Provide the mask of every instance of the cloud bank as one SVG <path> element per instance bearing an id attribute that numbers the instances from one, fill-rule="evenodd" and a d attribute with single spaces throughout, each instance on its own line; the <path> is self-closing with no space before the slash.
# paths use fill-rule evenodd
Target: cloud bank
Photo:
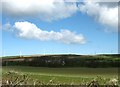
<path id="1" fill-rule="evenodd" d="M 57 1 L 59 0 L 3 0 L 1 1 L 2 5 L 3 13 L 7 13 L 8 15 L 20 17 L 22 16 L 23 17 L 36 17 L 40 19 L 41 20 L 47 21 L 51 21 L 60 19 L 67 18 L 73 15 L 78 9 L 75 3 L 70 3 L 66 2 L 63 0 Z"/>
<path id="2" fill-rule="evenodd" d="M 3 14 L 6 14 L 15 17 L 20 17 L 22 18 L 27 17 L 38 18 L 38 20 L 51 21 L 62 19 L 70 17 L 74 14 L 78 12 L 84 13 L 88 15 L 88 16 L 92 16 L 95 20 L 104 25 L 112 28 L 113 30 L 111 31 L 117 31 L 118 21 L 118 6 L 109 6 L 110 2 L 107 3 L 101 4 L 101 2 L 105 2 L 103 0 L 97 0 L 97 2 L 96 2 L 92 0 L 84 0 L 83 3 L 78 6 L 76 3 L 76 1 L 78 2 L 80 1 L 75 0 L 68 2 L 64 0 L 1 0 L 0 3 L 2 3 L 2 8 Z M 105 1 L 106 2 L 109 0 L 107 0 Z M 114 0 L 110 0 L 113 1 L 115 1 Z M 117 1 L 119 0 L 116 0 Z"/>
<path id="3" fill-rule="evenodd" d="M 49 22 L 49 21 L 53 21 L 67 18 L 73 16 L 75 13 L 80 12 L 92 17 L 101 24 L 107 26 L 110 31 L 118 31 L 118 6 L 116 5 L 112 5 L 112 7 L 110 2 L 118 2 L 118 0 L 83 0 L 83 3 L 78 5 L 76 2 L 76 1 L 79 2 L 79 0 L 72 0 L 71 2 L 67 2 L 67 0 L 0 0 L 0 5 L 2 2 L 2 10 L 3 14 L 5 14 L 13 17 L 20 18 L 24 19 L 25 17 L 36 18 L 37 20 L 41 20 Z M 108 2 L 106 3 L 102 4 L 100 3 L 103 2 Z M 80 18 L 77 19 L 80 20 Z"/>
<path id="4" fill-rule="evenodd" d="M 86 42 L 85 37 L 81 34 L 77 34 L 74 32 L 72 32 L 68 30 L 61 30 L 60 32 L 50 31 L 46 31 L 39 28 L 34 24 L 26 21 L 24 22 L 15 22 L 15 24 L 13 26 L 15 30 L 16 31 L 18 36 L 22 38 L 31 39 L 36 39 L 42 41 L 51 41 L 49 40 L 55 41 L 62 42 L 66 44 L 85 44 Z"/>
<path id="5" fill-rule="evenodd" d="M 95 20 L 104 25 L 107 26 L 112 27 L 110 28 L 115 29 L 112 31 L 117 31 L 118 29 L 117 30 L 118 24 L 118 6 L 117 5 L 113 6 L 108 5 L 110 4 L 110 2 L 108 3 L 102 3 L 101 5 L 101 2 L 92 2 L 92 0 L 85 0 L 85 2 L 81 5 L 79 7 L 81 12 L 85 13 L 90 16 L 92 16 Z"/>

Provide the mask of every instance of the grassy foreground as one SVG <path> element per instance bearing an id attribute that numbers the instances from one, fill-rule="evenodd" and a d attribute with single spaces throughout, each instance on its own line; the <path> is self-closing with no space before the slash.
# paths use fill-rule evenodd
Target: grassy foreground
<path id="1" fill-rule="evenodd" d="M 102 85 L 107 84 L 113 84 L 112 80 L 113 82 L 114 80 L 116 85 L 117 84 L 116 82 L 118 79 L 118 69 L 116 68 L 55 68 L 39 67 L 35 67 L 19 66 L 4 66 L 2 70 L 2 77 L 3 81 L 4 81 L 11 78 L 13 79 L 13 77 L 9 75 L 9 76 L 5 73 L 10 72 L 14 72 L 18 74 L 16 75 L 27 75 L 29 77 L 28 84 L 33 84 L 33 82 L 38 81 L 42 83 L 43 84 L 55 84 L 53 85 L 58 84 L 67 84 L 72 85 L 72 84 L 74 85 L 87 84 L 94 80 L 100 82 L 98 83 Z M 20 78 L 22 78 L 21 76 Z"/>

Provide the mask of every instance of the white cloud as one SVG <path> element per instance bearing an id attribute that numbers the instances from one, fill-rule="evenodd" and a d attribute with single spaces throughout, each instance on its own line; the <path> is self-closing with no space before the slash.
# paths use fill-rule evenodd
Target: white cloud
<path id="1" fill-rule="evenodd" d="M 2 3 L 3 14 L 4 13 L 16 17 L 16 16 L 19 17 L 23 16 L 24 17 L 33 17 L 37 18 L 36 17 L 42 20 L 49 21 L 61 19 L 69 17 L 73 15 L 78 9 L 75 3 L 70 3 L 66 2 L 63 0 L 57 1 L 59 0 L 2 0 L 1 4 Z"/>
<path id="2" fill-rule="evenodd" d="M 3 30 L 12 31 L 13 30 L 11 25 L 8 21 L 8 23 L 4 24 L 2 27 Z"/>
<path id="3" fill-rule="evenodd" d="M 111 7 L 107 5 L 104 3 L 105 4 L 100 4 L 100 2 L 92 2 L 92 0 L 86 0 L 83 4 L 79 6 L 81 12 L 88 14 L 90 16 L 94 17 L 95 19 L 96 20 L 102 24 L 106 26 L 109 26 L 109 29 L 114 29 L 111 31 L 117 31 L 118 30 L 117 26 L 118 28 L 118 6 L 113 6 Z"/>
<path id="4" fill-rule="evenodd" d="M 30 39 L 37 39 L 41 41 L 50 41 L 50 40 L 62 42 L 68 44 L 82 44 L 86 43 L 86 41 L 83 35 L 81 34 L 77 34 L 74 32 L 72 32 L 68 30 L 61 30 L 60 32 L 50 31 L 46 31 L 39 28 L 34 24 L 26 21 L 24 22 L 15 22 L 15 25 L 13 26 L 14 28 L 17 32 L 18 36 L 23 38 Z"/>
<path id="5" fill-rule="evenodd" d="M 83 3 L 78 6 L 76 3 L 76 2 L 80 2 L 82 0 L 70 0 L 70 2 L 66 0 L 0 0 L 0 5 L 2 2 L 2 8 L 3 14 L 9 15 L 13 17 L 23 19 L 27 17 L 29 18 L 29 17 L 37 20 L 52 21 L 66 18 L 70 17 L 77 12 L 80 12 L 88 14 L 90 16 L 91 16 L 97 21 L 103 25 L 107 26 L 107 31 L 118 31 L 118 6 L 116 5 L 110 4 L 111 1 L 111 3 L 116 2 L 118 2 L 118 0 L 84 0 Z M 81 20 L 80 17 L 79 20 Z M 102 5 L 101 3 L 102 1 Z"/>

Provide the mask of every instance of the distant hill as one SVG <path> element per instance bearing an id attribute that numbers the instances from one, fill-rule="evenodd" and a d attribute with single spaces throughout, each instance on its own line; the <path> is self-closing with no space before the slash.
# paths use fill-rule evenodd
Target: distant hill
<path id="1" fill-rule="evenodd" d="M 120 54 L 105 54 L 89 55 L 84 55 L 68 54 L 56 54 L 52 55 L 52 54 L 50 55 L 27 55 L 23 56 L 25 55 L 19 56 L 10 56 L 2 57 L 2 64 L 3 66 L 12 65 L 28 66 L 45 67 L 119 67 L 120 60 L 119 56 L 120 58 Z"/>
<path id="2" fill-rule="evenodd" d="M 108 56 L 119 57 L 120 55 L 120 54 L 103 54 L 89 55 L 84 55 L 70 54 L 39 54 L 35 55 L 21 55 L 22 58 L 23 57 L 34 57 L 47 56 Z M 7 58 L 16 58 L 20 57 L 20 55 L 16 55 L 18 56 L 7 56 L 1 57 L 2 59 Z"/>

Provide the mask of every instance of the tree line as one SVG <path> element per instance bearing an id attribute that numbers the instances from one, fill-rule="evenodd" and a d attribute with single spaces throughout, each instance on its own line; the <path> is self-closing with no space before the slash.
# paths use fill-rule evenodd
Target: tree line
<path id="1" fill-rule="evenodd" d="M 120 67 L 120 61 L 119 56 L 109 56 L 105 55 L 95 56 L 91 56 L 75 55 L 51 55 L 47 56 L 35 56 L 27 58 L 22 57 L 18 57 L 18 58 L 22 58 L 25 60 L 21 61 L 17 61 L 19 60 L 13 61 L 7 61 L 7 60 L 2 62 L 2 65 L 5 66 L 27 66 L 42 67 L 91 67 L 95 68 L 102 67 Z"/>

